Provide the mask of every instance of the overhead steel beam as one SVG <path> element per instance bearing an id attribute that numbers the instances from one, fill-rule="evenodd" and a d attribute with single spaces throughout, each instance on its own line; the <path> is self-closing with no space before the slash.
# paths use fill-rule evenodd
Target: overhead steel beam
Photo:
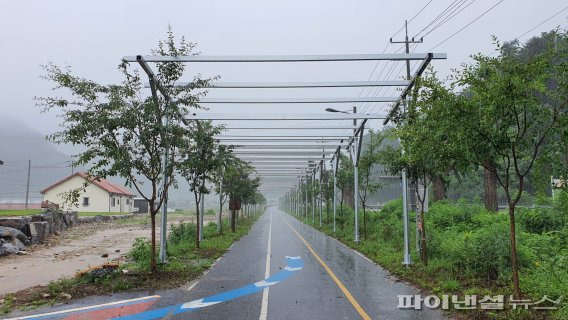
<path id="1" fill-rule="evenodd" d="M 348 138 L 328 138 L 324 139 L 320 138 L 274 138 L 261 139 L 263 138 L 236 138 L 235 139 L 229 138 L 217 139 L 218 141 L 223 142 L 228 142 L 225 144 L 234 144 L 240 142 L 292 142 L 332 142 L 344 140 L 347 141 Z"/>
<path id="2" fill-rule="evenodd" d="M 301 163 L 293 162 L 262 162 L 260 163 L 252 163 L 251 165 L 256 168 L 261 167 L 272 167 L 276 166 L 283 167 L 285 166 L 294 167 L 304 166 L 304 169 L 308 163 L 304 163 L 300 162 Z"/>
<path id="3" fill-rule="evenodd" d="M 200 114 L 194 113 L 187 116 L 185 120 L 245 120 L 249 121 L 262 120 L 305 120 L 351 120 L 374 119 L 385 119 L 387 115 L 356 113 L 358 114 L 331 114 L 327 113 L 317 114 L 250 114 L 237 113 L 239 114 L 215 113 L 204 113 Z"/>
<path id="4" fill-rule="evenodd" d="M 356 129 L 359 127 L 343 126 L 312 126 L 308 127 L 304 126 L 298 126 L 280 127 L 276 126 L 272 127 L 263 126 L 265 127 L 259 126 L 225 126 L 225 130 L 336 130 L 351 130 Z"/>
<path id="5" fill-rule="evenodd" d="M 217 135 L 213 138 L 221 140 L 228 139 L 232 139 L 241 138 L 245 139 L 252 138 L 250 139 L 261 138 L 281 138 L 279 139 L 288 138 L 317 138 L 321 139 L 338 138 L 350 138 L 352 135 L 343 135 L 339 134 L 335 135 L 330 134 L 320 135 L 313 135 L 315 134 L 307 135 L 288 135 L 290 134 L 282 135 L 266 135 L 263 134 L 259 135 Z"/>
<path id="6" fill-rule="evenodd" d="M 324 97 L 319 98 L 202 98 L 196 103 L 201 104 L 309 104 L 332 103 L 347 103 L 386 102 L 396 102 L 400 97 L 346 97 L 342 98 Z"/>
<path id="7" fill-rule="evenodd" d="M 318 161 L 322 159 L 322 155 L 311 157 L 287 156 L 271 155 L 252 155 L 248 156 L 239 156 L 240 160 L 256 163 L 261 162 L 278 161 L 297 162 L 301 162 L 308 161 L 306 162 L 314 161 Z"/>
<path id="8" fill-rule="evenodd" d="M 425 60 L 427 53 L 412 53 L 408 54 L 402 53 L 400 54 L 345 54 L 323 55 L 261 55 L 239 56 L 208 56 L 200 55 L 178 56 L 163 56 L 159 55 L 149 56 L 142 56 L 148 62 L 230 62 L 315 62 L 348 61 L 373 61 L 384 60 L 395 61 L 418 60 Z M 442 53 L 433 54 L 434 59 L 446 59 L 447 55 Z M 137 56 L 126 56 L 122 58 L 128 62 L 135 62 Z"/>
<path id="9" fill-rule="evenodd" d="M 272 144 L 267 145 L 233 145 L 234 148 L 233 151 L 237 151 L 243 149 L 251 149 L 268 150 L 272 150 L 276 149 L 280 150 L 284 149 L 289 150 L 300 149 L 323 150 L 327 149 L 331 149 L 335 150 L 339 144 L 323 144 L 317 145 L 319 144 L 307 145 L 292 145 Z"/>
<path id="10" fill-rule="evenodd" d="M 412 79 L 403 92 L 397 101 L 394 105 L 389 112 L 388 117 L 384 120 L 383 125 L 386 125 L 398 109 L 400 105 L 406 98 L 412 89 L 415 83 L 417 78 L 421 76 L 429 64 L 434 58 L 434 54 L 428 53 L 427 57 L 423 61 L 415 73 Z"/>
<path id="11" fill-rule="evenodd" d="M 397 86 L 407 86 L 410 81 L 402 80 L 394 80 L 392 81 L 347 81 L 325 82 L 213 82 L 199 88 L 216 89 L 214 88 L 223 89 L 227 88 L 232 89 L 257 89 L 298 88 L 336 88 L 343 87 L 347 88 L 352 87 L 374 87 Z M 190 82 L 178 82 L 172 87 L 180 87 L 193 86 L 194 84 Z M 147 83 L 145 87 L 149 88 L 151 84 Z"/>
<path id="12" fill-rule="evenodd" d="M 332 154 L 336 151 L 321 151 L 317 152 L 313 151 L 304 151 L 306 152 L 298 151 L 294 151 L 284 150 L 280 151 L 268 150 L 263 151 L 257 150 L 256 151 L 252 150 L 234 150 L 233 153 L 237 155 L 269 155 L 280 156 L 284 155 L 295 156 L 320 156 L 328 154 Z"/>

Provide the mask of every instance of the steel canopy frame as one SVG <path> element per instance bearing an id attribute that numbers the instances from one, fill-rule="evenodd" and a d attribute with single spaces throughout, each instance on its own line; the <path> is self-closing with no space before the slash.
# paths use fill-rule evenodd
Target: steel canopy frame
<path id="1" fill-rule="evenodd" d="M 405 61 L 409 66 L 409 61 L 414 60 L 422 62 L 416 73 L 403 82 L 387 81 L 382 82 L 378 81 L 309 82 L 288 83 L 284 82 L 260 83 L 251 82 L 235 83 L 212 83 L 204 87 L 210 89 L 236 88 L 240 89 L 277 88 L 312 88 L 400 86 L 405 88 L 399 97 L 346 97 L 332 98 L 328 97 L 318 98 L 203 98 L 197 104 L 240 104 L 244 103 L 259 104 L 282 104 L 295 103 L 302 104 L 371 102 L 376 103 L 393 103 L 388 116 L 380 119 L 385 119 L 384 124 L 388 122 L 414 86 L 416 78 L 420 76 L 430 62 L 435 59 L 447 59 L 446 53 L 405 53 L 401 54 L 348 54 L 324 55 L 233 56 L 131 56 L 123 58 L 130 62 L 138 62 L 148 75 L 154 101 L 158 103 L 157 90 L 165 97 L 166 103 L 174 103 L 163 86 L 157 80 L 147 62 L 235 63 L 334 62 L 377 61 L 383 60 L 396 61 Z M 316 171 L 319 167 L 321 179 L 321 171 L 327 154 L 335 154 L 332 158 L 332 165 L 336 168 L 338 163 L 337 158 L 342 146 L 336 144 L 337 150 L 328 153 L 324 148 L 318 152 L 305 152 L 293 151 L 287 146 L 280 149 L 288 149 L 283 152 L 274 151 L 274 146 L 267 152 L 235 149 L 233 153 L 242 158 L 252 157 L 251 161 L 269 161 L 270 157 L 277 158 L 279 162 L 285 162 L 295 158 L 300 158 L 310 166 L 302 171 L 306 174 L 294 177 L 295 173 L 289 173 L 281 167 L 279 171 L 266 169 L 260 171 L 259 176 L 265 179 L 274 179 L 275 183 L 283 183 L 282 179 L 293 181 L 296 177 L 299 181 L 298 186 L 291 186 L 291 191 L 300 191 L 305 189 L 309 180 L 315 181 Z M 351 154 L 354 162 L 355 180 L 357 185 L 357 164 L 361 149 L 361 140 L 366 123 L 371 117 L 359 117 L 353 116 L 354 126 L 340 128 L 332 126 L 312 127 L 295 127 L 227 126 L 228 129 L 241 130 L 313 130 L 354 129 L 353 135 L 348 141 L 347 149 Z M 160 247 L 160 260 L 165 263 L 165 248 Z M 305 205 L 305 213 L 307 219 L 308 211 L 308 200 L 306 192 Z M 315 198 L 312 198 L 312 221 L 314 218 Z M 165 231 L 165 209 L 162 218 L 162 231 Z M 192 119 L 182 119 L 185 125 L 190 120 L 206 120 L 196 117 Z M 232 120 L 251 120 L 241 116 Z M 298 194 L 294 198 L 299 202 L 302 195 Z M 274 117 L 266 116 L 265 120 L 275 120 Z M 345 120 L 345 117 L 335 117 L 334 120 Z M 354 192 L 357 200 L 358 189 L 356 185 Z M 357 204 L 356 206 L 355 226 L 357 226 Z M 357 125 L 356 119 L 362 119 L 361 125 Z M 290 199 L 290 193 L 286 193 L 284 199 Z M 231 120 L 220 116 L 218 120 Z M 358 234 L 356 227 L 355 232 L 357 242 Z M 281 120 L 291 120 L 284 116 Z M 311 158 L 311 156 L 320 156 L 321 158 Z M 300 214 L 298 206 L 296 213 Z M 317 167 L 311 166 L 317 163 Z"/>
<path id="2" fill-rule="evenodd" d="M 316 120 L 349 120 L 380 119 L 386 119 L 388 115 L 370 114 L 364 114 L 360 113 L 356 114 L 328 114 L 323 113 L 317 114 L 255 114 L 253 119 L 249 115 L 245 115 L 241 113 L 237 114 L 231 114 L 225 113 L 221 114 L 217 113 L 200 113 L 202 114 L 193 113 L 185 118 L 188 120 L 245 120 L 249 121 L 268 120 L 278 121 L 297 120 L 303 120 L 307 121 Z"/>
<path id="3" fill-rule="evenodd" d="M 140 55 L 134 56 L 126 56 L 122 59 L 128 62 L 135 62 L 142 60 L 149 62 L 190 62 L 194 63 L 213 62 L 235 63 L 250 62 L 319 62 L 346 61 L 377 61 L 384 60 L 395 61 L 426 60 L 428 53 L 412 53 L 408 54 L 403 53 L 399 54 L 344 54 L 322 55 L 261 55 L 239 56 L 206 56 L 202 55 L 180 56 L 154 56 L 150 55 L 144 56 Z M 446 59 L 447 55 L 443 53 L 436 53 L 432 55 L 434 59 Z"/>
<path id="4" fill-rule="evenodd" d="M 390 81 L 357 81 L 313 82 L 213 82 L 200 88 L 231 89 L 279 89 L 302 88 L 347 88 L 370 87 L 381 87 L 390 86 L 394 87 L 401 86 L 407 86 L 410 82 L 406 80 L 394 80 Z M 184 87 L 191 86 L 193 83 L 185 82 L 178 82 L 172 87 Z M 147 83 L 144 87 L 149 88 L 151 84 Z"/>
<path id="5" fill-rule="evenodd" d="M 398 101 L 399 97 L 348 97 L 342 98 L 322 97 L 320 98 L 202 98 L 196 103 L 201 104 L 311 104 L 334 103 L 355 103 L 378 102 L 376 103 L 385 102 L 394 102 Z"/>
<path id="6" fill-rule="evenodd" d="M 225 126 L 225 129 L 234 130 L 355 130 L 359 127 L 333 126 L 309 126 L 311 127 L 304 126 L 300 126 L 278 127 L 256 126 L 246 126 L 248 127 L 240 126 Z"/>

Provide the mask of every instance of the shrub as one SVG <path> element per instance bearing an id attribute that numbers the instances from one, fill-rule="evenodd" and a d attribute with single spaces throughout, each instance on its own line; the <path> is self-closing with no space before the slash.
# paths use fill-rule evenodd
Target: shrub
<path id="1" fill-rule="evenodd" d="M 174 244 L 180 243 L 185 240 L 193 241 L 196 237 L 197 229 L 197 225 L 194 223 L 187 223 L 181 222 L 177 224 L 172 224 L 170 228 L 170 232 L 168 237 L 168 241 Z"/>
<path id="2" fill-rule="evenodd" d="M 554 208 L 541 208 L 523 209 L 519 210 L 519 221 L 524 230 L 528 232 L 540 234 L 544 232 L 558 230 L 563 228 L 565 224 L 565 218 L 557 204 Z"/>
<path id="3" fill-rule="evenodd" d="M 128 255 L 131 258 L 143 269 L 150 269 L 151 247 L 151 241 L 147 238 L 140 237 L 136 238 L 132 248 Z"/>

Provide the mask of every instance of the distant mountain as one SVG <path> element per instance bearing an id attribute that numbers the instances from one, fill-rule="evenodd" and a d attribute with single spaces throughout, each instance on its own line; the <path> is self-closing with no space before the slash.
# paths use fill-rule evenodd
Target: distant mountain
<path id="1" fill-rule="evenodd" d="M 0 168 L 0 202 L 19 202 L 25 199 L 28 163 L 31 159 L 30 190 L 30 201 L 35 202 L 41 200 L 40 190 L 71 173 L 71 157 L 61 152 L 51 143 L 45 140 L 42 134 L 18 121 L 10 118 L 2 117 L 0 121 L 0 158 L 4 163 Z"/>
<path id="2" fill-rule="evenodd" d="M 50 185 L 64 178 L 72 173 L 71 163 L 72 157 L 58 150 L 59 146 L 45 140 L 44 136 L 35 130 L 14 119 L 4 117 L 0 119 L 0 160 L 4 162 L 0 167 L 0 203 L 10 202 L 15 203 L 23 203 L 25 199 L 28 164 L 28 160 L 31 160 L 30 188 L 30 203 L 39 202 L 42 198 L 40 191 Z M 194 208 L 193 195 L 189 193 L 187 183 L 182 179 L 178 178 L 180 188 L 170 190 L 170 208 Z M 206 197 L 205 207 L 215 207 L 219 204 L 217 195 L 213 194 Z M 124 179 L 113 177 L 106 177 L 114 183 L 124 185 Z M 81 149 L 67 145 L 64 150 L 71 152 L 77 152 Z M 75 170 L 85 171 L 85 168 L 75 168 Z M 142 188 L 149 188 L 149 184 L 144 184 Z M 131 188 L 135 193 L 135 189 Z"/>

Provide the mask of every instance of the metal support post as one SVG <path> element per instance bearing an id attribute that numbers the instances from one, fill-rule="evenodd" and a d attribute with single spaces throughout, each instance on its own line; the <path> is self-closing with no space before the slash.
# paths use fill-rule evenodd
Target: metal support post
<path id="1" fill-rule="evenodd" d="M 323 165 L 323 159 L 320 163 L 320 167 L 319 184 L 319 226 L 322 227 L 322 209 L 323 211 L 322 204 L 322 189 L 321 185 L 322 183 Z"/>
<path id="2" fill-rule="evenodd" d="M 335 234 L 336 230 L 336 214 L 337 194 L 337 174 L 339 162 L 339 151 L 340 151 L 339 147 L 338 147 L 336 155 L 334 158 L 333 163 L 333 173 L 334 177 L 333 184 L 334 189 L 333 194 L 333 231 Z"/>
<path id="3" fill-rule="evenodd" d="M 161 218 L 160 241 L 160 247 L 159 258 L 161 263 L 166 263 L 167 261 L 166 242 L 167 244 L 167 212 L 168 200 L 168 196 L 166 193 L 162 206 Z M 166 189 L 168 184 L 168 178 L 167 174 L 168 170 L 169 150 L 169 146 L 166 145 L 163 160 L 164 165 L 163 176 L 163 193 Z M 165 129 L 167 134 L 169 123 L 169 118 L 167 114 L 166 114 L 164 122 Z"/>
<path id="4" fill-rule="evenodd" d="M 315 198 L 316 198 L 314 190 L 315 176 L 315 170 L 313 170 L 312 175 L 312 182 L 310 188 L 310 189 L 312 196 L 312 224 L 315 224 Z"/>

